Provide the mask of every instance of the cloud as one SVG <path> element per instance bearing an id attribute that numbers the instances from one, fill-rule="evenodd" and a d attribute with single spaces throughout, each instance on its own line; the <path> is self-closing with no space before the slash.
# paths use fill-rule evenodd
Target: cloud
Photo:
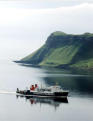
<path id="1" fill-rule="evenodd" d="M 28 9 L 20 8 L 22 9 L 18 8 L 8 8 L 6 7 L 0 8 L 0 23 L 5 25 L 7 24 L 11 24 L 11 26 L 14 21 L 16 25 L 17 22 L 19 22 L 23 20 L 27 17 L 30 18 L 32 15 L 32 17 L 42 15 L 47 15 L 51 14 L 53 17 L 53 14 L 59 14 L 57 15 L 62 14 L 68 14 L 66 13 L 70 14 L 68 13 L 73 12 L 73 15 L 76 11 L 77 12 L 80 14 L 80 10 L 81 12 L 84 11 L 82 12 L 87 11 L 92 12 L 93 8 L 93 4 L 86 3 L 78 5 L 74 6 L 64 7 L 55 8 L 41 9 Z"/>
<path id="2" fill-rule="evenodd" d="M 64 30 L 68 32 L 69 32 L 69 29 L 67 31 L 67 27 L 68 25 L 68 29 L 70 26 L 71 28 L 70 32 L 81 32 L 81 30 L 86 31 L 93 32 L 92 26 L 91 26 L 93 23 L 92 24 L 93 18 L 93 4 L 86 3 L 82 4 L 74 6 L 68 6 L 56 8 L 39 9 L 35 9 L 15 8 L 8 8 L 6 7 L 0 8 L 0 26 L 2 30 L 1 31 L 2 35 L 6 33 L 8 34 L 10 32 L 6 32 L 9 30 L 10 27 L 10 31 L 12 30 L 11 34 L 14 31 L 15 34 L 18 33 L 21 35 L 22 32 L 24 36 L 25 35 L 30 32 L 32 32 L 31 28 L 32 30 L 33 28 L 33 33 L 35 32 L 36 34 L 35 30 L 36 30 L 38 34 L 38 31 L 45 31 L 46 34 L 50 30 L 52 31 L 56 29 L 60 29 L 61 30 L 62 25 L 64 29 Z M 78 28 L 79 27 L 81 28 Z"/>
<path id="3" fill-rule="evenodd" d="M 1 6 L 0 9 L 0 52 L 2 52 L 1 49 L 2 49 L 4 53 L 6 51 L 7 54 L 8 50 L 12 50 L 14 49 L 16 54 L 20 52 L 20 56 L 26 55 L 32 51 L 33 51 L 38 48 L 45 42 L 47 38 L 50 34 L 51 33 L 55 31 L 63 31 L 67 33 L 77 33 L 92 32 L 93 34 L 93 4 L 88 3 L 84 3 L 82 4 L 71 6 L 65 6 L 53 8 L 48 8 L 36 9 L 28 8 L 12 7 L 11 8 L 9 4 Z M 11 51 L 10 51 L 11 53 L 13 52 Z M 4 55 L 3 52 L 2 55 Z M 8 55 L 9 57 L 9 52 Z"/>

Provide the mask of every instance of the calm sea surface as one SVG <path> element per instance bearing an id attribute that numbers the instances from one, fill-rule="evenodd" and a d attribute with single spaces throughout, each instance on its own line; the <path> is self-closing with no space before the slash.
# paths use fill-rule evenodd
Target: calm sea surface
<path id="1" fill-rule="evenodd" d="M 28 66 L 19 65 L 15 63 L 7 61 L 0 61 L 0 121 L 93 121 L 93 72 L 87 71 L 66 70 L 50 68 L 36 68 Z M 68 98 L 68 100 L 64 102 L 58 102 L 53 100 L 45 99 L 27 99 L 23 97 L 17 97 L 15 93 L 17 87 L 21 89 L 28 88 L 29 88 L 31 84 L 35 84 L 36 83 L 40 86 L 44 86 L 53 85 L 57 83 L 62 86 L 63 89 L 66 89 L 70 91 Z"/>

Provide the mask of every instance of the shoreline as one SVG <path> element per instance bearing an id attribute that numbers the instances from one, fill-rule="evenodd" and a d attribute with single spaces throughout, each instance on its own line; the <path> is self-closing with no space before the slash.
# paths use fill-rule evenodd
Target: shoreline
<path id="1" fill-rule="evenodd" d="M 64 69 L 68 70 L 66 69 L 71 70 L 73 69 L 74 70 L 80 70 L 93 71 L 93 68 L 81 67 L 69 67 L 72 65 L 68 64 L 60 65 L 56 66 L 42 65 L 31 64 L 30 62 L 24 61 L 13 61 L 14 63 L 23 64 L 23 66 L 28 66 L 42 68 L 42 67 L 53 68 Z"/>

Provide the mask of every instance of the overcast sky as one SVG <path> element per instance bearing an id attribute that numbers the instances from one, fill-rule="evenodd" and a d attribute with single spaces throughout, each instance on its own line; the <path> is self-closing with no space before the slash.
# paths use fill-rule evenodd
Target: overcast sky
<path id="1" fill-rule="evenodd" d="M 29 1 L 25 0 L 24 1 L 20 0 L 20 2 L 16 0 L 17 1 L 9 0 L 0 0 L 0 59 L 16 60 L 21 58 L 29 54 L 44 44 L 47 38 L 50 34 L 51 33 L 55 31 L 62 31 L 67 33 L 80 34 L 87 32 L 89 32 L 93 33 L 93 0 L 27 0 Z"/>

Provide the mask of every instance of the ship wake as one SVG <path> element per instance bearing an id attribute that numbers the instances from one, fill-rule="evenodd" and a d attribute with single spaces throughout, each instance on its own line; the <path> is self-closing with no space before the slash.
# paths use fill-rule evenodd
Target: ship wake
<path id="1" fill-rule="evenodd" d="M 16 92 L 3 90 L 0 90 L 0 94 L 16 94 Z"/>

